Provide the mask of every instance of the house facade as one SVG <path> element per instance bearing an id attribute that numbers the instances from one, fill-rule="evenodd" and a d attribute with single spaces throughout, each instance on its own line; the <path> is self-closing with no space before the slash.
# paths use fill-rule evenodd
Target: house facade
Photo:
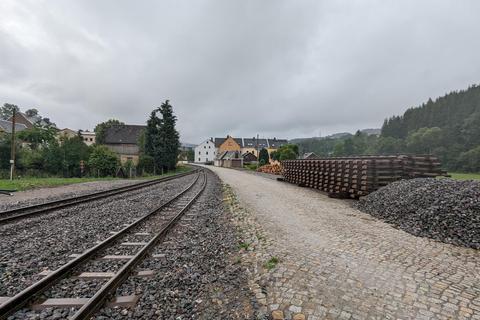
<path id="1" fill-rule="evenodd" d="M 107 147 L 118 155 L 122 164 L 128 161 L 132 161 L 134 165 L 137 165 L 139 160 L 139 138 L 146 128 L 146 126 L 142 125 L 116 125 L 110 127 L 106 129 L 105 134 L 105 143 L 104 143 Z"/>
<path id="2" fill-rule="evenodd" d="M 214 142 L 210 139 L 203 142 L 197 146 L 195 147 L 194 152 L 195 155 L 194 160 L 195 163 L 204 163 L 213 162 L 217 154 Z"/>
<path id="3" fill-rule="evenodd" d="M 245 163 L 257 162 L 259 150 L 265 149 L 268 151 L 269 155 L 283 145 L 288 144 L 288 140 L 275 138 L 271 139 L 264 138 L 260 139 L 254 138 L 237 138 L 227 135 L 227 138 L 210 138 L 214 143 L 216 151 L 215 165 L 220 165 L 226 162 L 219 158 L 223 158 L 227 157 L 232 158 L 232 153 L 228 154 L 225 152 L 236 152 Z"/>
<path id="4" fill-rule="evenodd" d="M 80 133 L 80 137 L 81 136 L 85 144 L 89 146 L 95 144 L 96 138 L 95 132 L 87 131 L 89 130 L 83 131 L 81 129 Z"/>
<path id="5" fill-rule="evenodd" d="M 217 151 L 217 155 L 225 151 L 239 151 L 242 156 L 247 153 L 250 153 L 254 155 L 258 158 L 258 154 L 261 149 L 266 149 L 270 154 L 275 151 L 280 147 L 286 144 L 288 144 L 288 140 L 284 139 L 271 138 L 260 138 L 258 139 L 254 137 L 250 138 L 234 138 L 230 136 L 225 137 L 227 138 L 215 138 L 214 140 Z"/>
<path id="6" fill-rule="evenodd" d="M 57 139 L 63 138 L 67 138 L 69 139 L 74 137 L 78 135 L 78 132 L 68 128 L 66 128 L 59 130 L 57 133 Z"/>

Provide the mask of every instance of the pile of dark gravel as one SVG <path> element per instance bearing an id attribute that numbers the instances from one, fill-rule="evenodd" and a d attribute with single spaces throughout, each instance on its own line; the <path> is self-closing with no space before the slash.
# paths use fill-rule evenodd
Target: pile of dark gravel
<path id="1" fill-rule="evenodd" d="M 359 209 L 381 219 L 405 231 L 418 236 L 431 238 L 447 243 L 480 249 L 480 182 L 471 180 L 463 181 L 448 179 L 420 179 L 404 180 L 393 183 L 374 192 L 363 198 L 354 205 Z"/>

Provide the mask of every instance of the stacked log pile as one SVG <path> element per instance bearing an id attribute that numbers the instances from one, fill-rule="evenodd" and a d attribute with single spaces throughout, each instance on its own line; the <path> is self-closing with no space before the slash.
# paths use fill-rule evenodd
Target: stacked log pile
<path id="1" fill-rule="evenodd" d="M 368 194 L 394 181 L 414 178 L 443 176 L 447 173 L 441 169 L 439 160 L 435 156 L 425 155 L 397 155 L 395 156 L 368 156 L 329 158 L 306 160 L 291 160 L 283 161 L 283 174 L 286 181 L 304 186 L 318 189 L 328 193 L 332 197 L 346 197 L 357 198 Z"/>
<path id="2" fill-rule="evenodd" d="M 258 168 L 257 171 L 260 172 L 278 175 L 281 175 L 282 173 L 282 168 L 281 164 L 277 163 L 275 163 L 273 164 L 265 165 Z"/>

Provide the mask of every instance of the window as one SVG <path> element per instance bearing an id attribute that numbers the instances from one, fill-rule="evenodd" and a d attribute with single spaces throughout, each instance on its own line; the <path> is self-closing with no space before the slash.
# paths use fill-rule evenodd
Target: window
<path id="1" fill-rule="evenodd" d="M 206 149 L 206 146 L 203 147 Z"/>
<path id="2" fill-rule="evenodd" d="M 211 147 L 212 146 L 209 146 L 209 150 Z"/>
<path id="3" fill-rule="evenodd" d="M 206 151 L 206 155 L 208 155 L 208 151 Z"/>
<path id="4" fill-rule="evenodd" d="M 201 158 L 198 158 L 199 163 L 201 160 Z"/>
<path id="5" fill-rule="evenodd" d="M 201 155 L 201 151 L 199 151 L 199 155 Z"/>

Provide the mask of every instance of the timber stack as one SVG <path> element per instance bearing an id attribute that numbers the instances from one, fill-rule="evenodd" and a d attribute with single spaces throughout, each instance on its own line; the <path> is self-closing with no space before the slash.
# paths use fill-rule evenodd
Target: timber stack
<path id="1" fill-rule="evenodd" d="M 330 197 L 347 198 L 358 198 L 366 195 L 397 180 L 427 177 L 448 176 L 442 168 L 438 158 L 430 155 L 396 155 L 394 156 L 369 156 L 326 158 L 306 160 L 292 160 L 282 161 L 283 174 L 286 181 L 299 185 L 318 189 L 328 193 Z"/>
<path id="2" fill-rule="evenodd" d="M 277 175 L 281 175 L 282 173 L 282 166 L 278 163 L 273 163 L 275 164 L 270 164 L 262 166 L 256 170 L 259 172 L 267 173 Z"/>

